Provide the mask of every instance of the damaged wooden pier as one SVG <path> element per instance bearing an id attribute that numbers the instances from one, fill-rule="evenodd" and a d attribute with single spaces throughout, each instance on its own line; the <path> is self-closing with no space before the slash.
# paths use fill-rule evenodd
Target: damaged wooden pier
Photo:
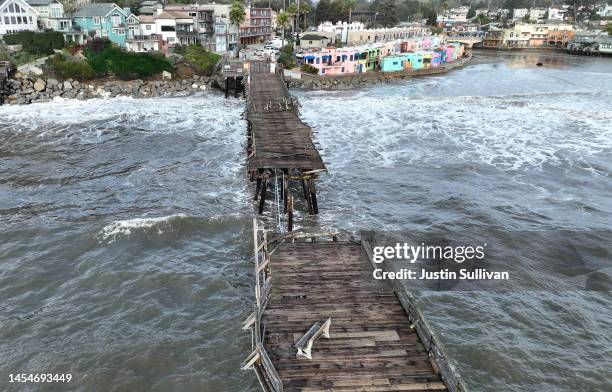
<path id="1" fill-rule="evenodd" d="M 372 261 L 370 241 L 338 241 L 334 232 L 320 235 L 298 231 L 277 236 L 262 230 L 254 219 L 255 275 L 255 300 L 254 311 L 246 320 L 242 328 L 252 330 L 252 353 L 243 364 L 242 369 L 254 369 L 264 391 L 433 391 L 466 391 L 463 383 L 456 375 L 423 319 L 411 296 L 402 289 L 382 280 L 375 280 L 372 275 L 373 268 L 384 268 Z"/>
<path id="2" fill-rule="evenodd" d="M 247 151 L 248 157 L 247 168 L 250 180 L 256 182 L 254 201 L 259 200 L 258 212 L 263 213 L 268 191 L 273 190 L 277 203 L 282 204 L 282 213 L 291 213 L 293 202 L 291 189 L 301 188 L 309 213 L 318 214 L 318 205 L 315 181 L 320 173 L 326 171 L 326 167 L 313 141 L 313 133 L 312 128 L 302 122 L 299 116 L 297 100 L 291 97 L 282 78 L 269 63 L 255 61 L 248 63 L 247 94 L 247 103 L 246 118 L 248 123 L 247 132 Z"/>

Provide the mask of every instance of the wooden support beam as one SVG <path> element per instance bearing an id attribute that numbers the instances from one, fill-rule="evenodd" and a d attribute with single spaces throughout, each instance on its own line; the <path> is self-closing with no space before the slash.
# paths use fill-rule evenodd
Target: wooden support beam
<path id="1" fill-rule="evenodd" d="M 262 178 L 261 177 L 257 177 L 256 182 L 256 186 L 255 190 L 254 201 L 257 201 L 258 199 L 258 194 L 259 194 L 262 182 Z"/>
<path id="2" fill-rule="evenodd" d="M 318 214 L 318 206 L 316 194 L 316 189 L 314 179 L 310 179 L 310 189 L 311 201 L 313 209 L 313 214 Z"/>
<path id="3" fill-rule="evenodd" d="M 293 230 L 293 198 L 291 195 L 288 199 L 288 205 L 287 209 L 288 219 L 288 226 L 287 228 L 288 232 L 294 231 Z"/>
<path id="4" fill-rule="evenodd" d="M 304 192 L 304 196 L 306 200 L 308 208 L 309 214 L 313 214 L 314 213 L 313 208 L 310 190 L 310 180 L 308 179 L 302 179 L 302 183 Z"/>
<path id="5" fill-rule="evenodd" d="M 282 190 L 283 190 L 282 194 L 283 200 L 284 209 L 284 213 L 287 213 L 288 200 L 289 194 L 289 185 L 287 176 L 284 176 L 283 179 Z"/>
<path id="6" fill-rule="evenodd" d="M 259 214 L 263 214 L 264 207 L 267 189 L 267 179 L 263 179 L 261 186 L 261 190 L 259 202 Z"/>
<path id="7" fill-rule="evenodd" d="M 225 80 L 225 98 L 228 98 L 229 82 L 229 78 L 226 77 Z"/>

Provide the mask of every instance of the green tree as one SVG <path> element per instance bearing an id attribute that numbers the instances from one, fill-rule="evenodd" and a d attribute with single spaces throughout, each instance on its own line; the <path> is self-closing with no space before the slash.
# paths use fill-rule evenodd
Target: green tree
<path id="1" fill-rule="evenodd" d="M 612 22 L 608 22 L 605 27 L 605 31 L 609 34 L 607 35 L 612 35 Z"/>
<path id="2" fill-rule="evenodd" d="M 237 38 L 238 46 L 237 44 L 238 49 L 236 54 L 239 55 L 240 41 L 240 24 L 245 21 L 245 11 L 244 7 L 240 2 L 234 1 L 231 6 L 230 11 L 230 15 L 229 13 L 231 23 L 237 26 L 237 32 L 238 30 Z"/>
<path id="3" fill-rule="evenodd" d="M 437 14 L 434 9 L 431 9 L 424 12 L 425 17 L 426 15 L 427 21 L 427 25 L 430 26 L 437 26 Z"/>
<path id="4" fill-rule="evenodd" d="M 395 0 L 375 0 L 372 4 L 372 10 L 377 12 L 377 22 L 381 25 L 385 27 L 391 27 L 396 25 L 399 21 L 398 16 L 398 12 Z"/>
<path id="5" fill-rule="evenodd" d="M 283 47 L 285 43 L 285 30 L 288 25 L 289 27 L 289 16 L 287 12 L 283 11 L 282 11 L 277 14 L 277 25 L 281 27 L 282 29 L 282 37 Z"/>
<path id="6" fill-rule="evenodd" d="M 467 14 L 467 19 L 471 19 L 475 17 L 476 15 L 476 9 L 474 7 L 470 7 Z"/>
<path id="7" fill-rule="evenodd" d="M 477 18 L 477 23 L 482 26 L 482 25 L 486 25 L 486 24 L 490 23 L 490 18 L 487 16 L 483 14 L 479 14 Z"/>

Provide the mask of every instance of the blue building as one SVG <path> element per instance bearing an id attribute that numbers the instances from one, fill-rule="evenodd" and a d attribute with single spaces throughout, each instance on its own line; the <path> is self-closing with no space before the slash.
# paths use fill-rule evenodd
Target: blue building
<path id="1" fill-rule="evenodd" d="M 126 46 L 129 25 L 138 19 L 130 12 L 129 8 L 124 9 L 113 3 L 92 3 L 84 5 L 73 14 L 73 23 L 80 28 L 83 33 L 88 36 L 94 38 L 107 38 L 112 42 L 122 47 Z"/>

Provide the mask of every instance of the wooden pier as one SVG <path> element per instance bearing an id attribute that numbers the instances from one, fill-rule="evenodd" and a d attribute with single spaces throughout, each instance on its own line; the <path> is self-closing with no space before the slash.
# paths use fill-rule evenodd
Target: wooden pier
<path id="1" fill-rule="evenodd" d="M 291 189 L 301 188 L 309 213 L 318 214 L 318 207 L 315 181 L 320 173 L 327 170 L 313 141 L 313 130 L 301 121 L 298 111 L 298 103 L 289 93 L 282 77 L 273 69 L 274 65 L 264 62 L 248 62 L 247 94 L 247 151 L 248 157 L 247 168 L 251 182 L 256 180 L 255 201 L 259 200 L 259 214 L 263 213 L 268 190 L 273 188 L 277 203 L 282 204 L 282 212 L 291 215 L 292 200 Z"/>
<path id="2" fill-rule="evenodd" d="M 252 330 L 253 351 L 243 364 L 243 369 L 254 369 L 264 391 L 440 391 L 466 391 L 463 383 L 456 375 L 423 319 L 412 297 L 402 288 L 372 277 L 373 268 L 382 268 L 380 264 L 373 264 L 370 241 L 337 241 L 335 232 L 319 235 L 299 231 L 277 236 L 264 231 L 254 220 L 255 274 L 255 299 L 254 312 L 247 319 L 242 328 Z"/>

